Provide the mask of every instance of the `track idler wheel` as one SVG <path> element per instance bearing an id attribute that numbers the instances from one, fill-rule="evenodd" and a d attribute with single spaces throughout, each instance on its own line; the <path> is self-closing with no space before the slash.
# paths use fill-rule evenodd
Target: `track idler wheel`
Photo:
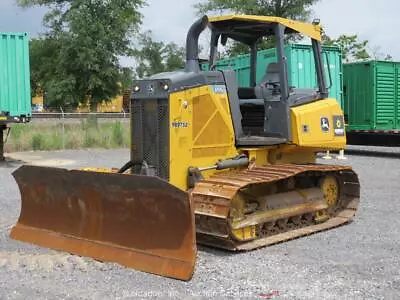
<path id="1" fill-rule="evenodd" d="M 328 206 L 328 209 L 329 213 L 333 212 L 338 204 L 339 194 L 339 185 L 337 179 L 332 175 L 328 175 L 321 178 L 320 183 L 320 187 L 323 194 L 325 200 Z"/>

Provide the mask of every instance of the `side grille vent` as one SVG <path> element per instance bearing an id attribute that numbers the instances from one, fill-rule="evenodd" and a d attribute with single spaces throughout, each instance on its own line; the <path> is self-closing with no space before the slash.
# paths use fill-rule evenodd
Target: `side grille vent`
<path id="1" fill-rule="evenodd" d="M 131 108 L 132 112 L 131 128 L 132 136 L 132 142 L 131 157 L 132 161 L 145 161 L 149 166 L 154 168 L 156 176 L 168 181 L 169 179 L 169 114 L 168 99 L 133 99 Z M 135 166 L 134 173 L 139 174 L 142 166 Z"/>

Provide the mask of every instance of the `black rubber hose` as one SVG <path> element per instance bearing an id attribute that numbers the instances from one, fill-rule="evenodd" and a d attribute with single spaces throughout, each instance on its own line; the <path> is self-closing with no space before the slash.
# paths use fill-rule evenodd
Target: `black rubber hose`
<path id="1" fill-rule="evenodd" d="M 125 172 L 131 168 L 137 165 L 142 165 L 142 162 L 138 161 L 131 161 L 127 162 L 124 166 L 119 169 L 117 173 L 121 174 Z"/>

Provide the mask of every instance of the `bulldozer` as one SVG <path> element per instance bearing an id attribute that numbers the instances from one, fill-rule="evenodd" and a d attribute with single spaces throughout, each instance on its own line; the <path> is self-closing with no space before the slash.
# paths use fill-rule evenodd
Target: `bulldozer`
<path id="1" fill-rule="evenodd" d="M 194 274 L 198 245 L 219 248 L 223 251 L 248 251 L 297 238 L 343 225 L 351 221 L 359 206 L 360 188 L 358 176 L 351 167 L 317 162 L 317 154 L 323 151 L 344 149 L 346 142 L 343 113 L 337 101 L 329 97 L 321 40 L 321 27 L 319 22 L 308 23 L 268 16 L 240 15 L 204 16 L 194 22 L 188 31 L 186 45 L 186 62 L 184 70 L 158 74 L 132 82 L 130 102 L 131 126 L 131 152 L 129 162 L 120 168 L 99 168 L 67 169 L 39 166 L 23 165 L 12 173 L 21 192 L 21 214 L 10 235 L 13 239 L 105 262 L 112 262 L 141 271 L 182 280 L 190 280 Z M 316 75 L 316 87 L 307 89 L 290 86 L 288 82 L 288 67 L 284 51 L 285 37 L 291 34 L 298 34 L 311 39 L 315 68 L 309 75 Z M 233 70 L 216 70 L 216 58 L 220 45 L 225 46 L 229 40 L 247 45 L 250 53 L 250 86 L 239 87 Z M 276 42 L 277 62 L 269 66 L 261 82 L 256 82 L 257 51 L 259 43 L 266 38 Z M 199 37 L 207 28 L 210 32 L 209 69 L 201 70 L 199 62 Z"/>

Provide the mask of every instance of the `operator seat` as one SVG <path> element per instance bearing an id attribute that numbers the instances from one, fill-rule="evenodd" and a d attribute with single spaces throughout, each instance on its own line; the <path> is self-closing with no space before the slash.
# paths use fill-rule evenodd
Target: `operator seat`
<path id="1" fill-rule="evenodd" d="M 240 105 L 252 104 L 257 105 L 264 105 L 264 100 L 268 100 L 272 98 L 274 94 L 279 94 L 280 79 L 279 66 L 277 63 L 270 63 L 267 68 L 265 74 L 258 85 L 254 87 L 238 87 L 238 96 L 240 100 Z"/>
<path id="2" fill-rule="evenodd" d="M 267 66 L 265 75 L 263 77 L 260 82 L 260 87 L 272 88 L 273 89 L 279 86 L 280 84 L 280 75 L 279 64 L 277 63 L 271 63 Z"/>
<path id="3" fill-rule="evenodd" d="M 238 93 L 240 104 L 240 108 L 242 115 L 242 126 L 245 134 L 256 135 L 265 135 L 264 131 L 265 121 L 265 107 L 268 101 L 272 100 L 275 95 L 280 95 L 280 82 L 279 65 L 276 63 L 272 63 L 267 66 L 266 71 L 259 85 L 252 87 L 238 87 Z"/>

